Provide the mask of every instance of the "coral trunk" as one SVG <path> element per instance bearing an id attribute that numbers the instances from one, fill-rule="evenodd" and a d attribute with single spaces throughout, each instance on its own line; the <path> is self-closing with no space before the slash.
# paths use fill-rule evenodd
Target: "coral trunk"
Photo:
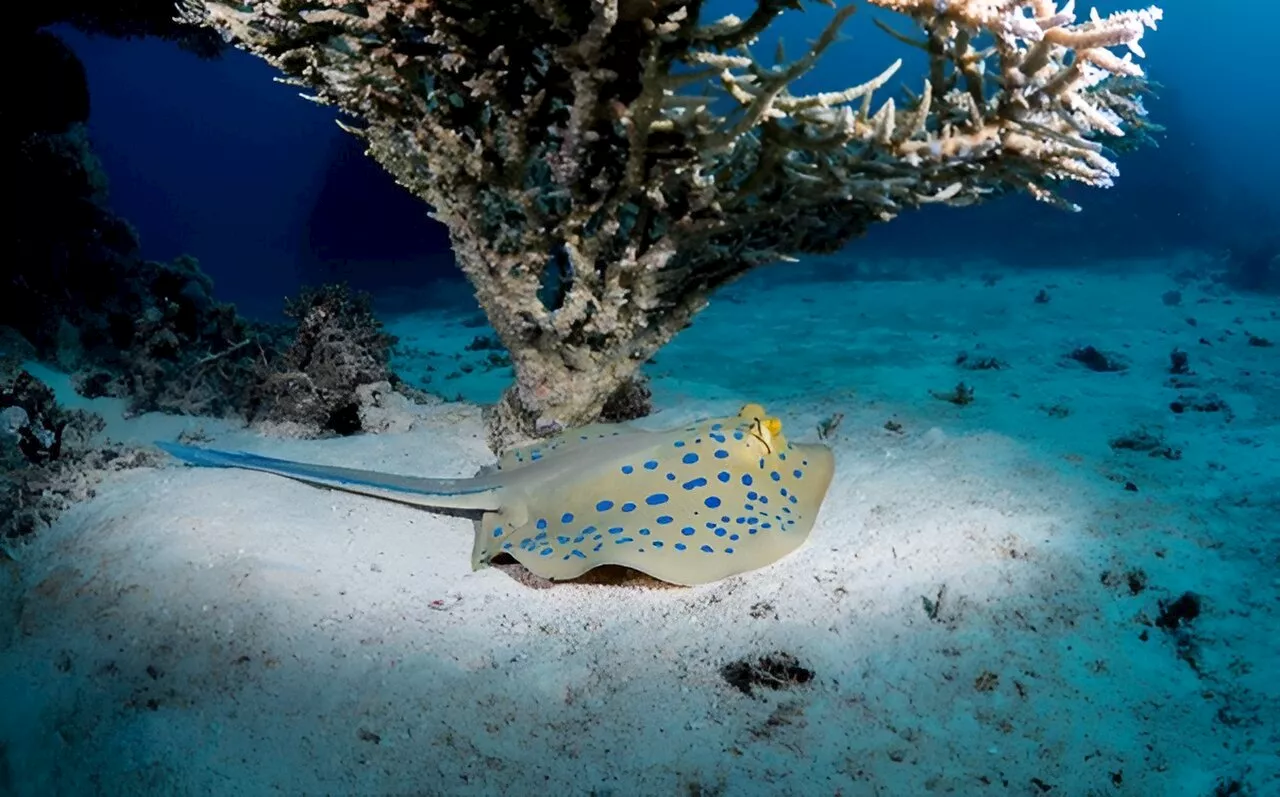
<path id="1" fill-rule="evenodd" d="M 501 399 L 488 413 L 489 443 L 497 451 L 503 450 L 513 443 L 592 423 L 600 419 L 606 406 L 618 393 L 626 390 L 634 377 L 638 362 L 623 357 L 607 359 L 594 352 L 592 359 L 598 367 L 582 369 L 570 365 L 562 355 L 563 351 L 553 341 L 544 346 L 511 353 L 516 382 L 507 389 Z"/>

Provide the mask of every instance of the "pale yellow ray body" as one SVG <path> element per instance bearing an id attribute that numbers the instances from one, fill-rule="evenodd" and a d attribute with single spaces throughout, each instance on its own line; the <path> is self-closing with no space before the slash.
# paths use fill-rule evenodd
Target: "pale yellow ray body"
<path id="1" fill-rule="evenodd" d="M 810 532 L 834 474 L 834 456 L 826 445 L 789 443 L 781 432 L 781 421 L 767 416 L 759 404 L 747 404 L 737 416 L 705 420 L 679 429 L 653 432 L 622 425 L 600 425 L 574 431 L 504 454 L 495 473 L 473 479 L 437 480 L 314 465 L 165 444 L 166 449 L 191 463 L 262 470 L 322 485 L 428 507 L 483 510 L 473 545 L 472 566 L 479 569 L 500 553 L 510 554 L 534 574 L 553 580 L 571 579 L 604 564 L 623 565 L 676 585 L 702 584 L 767 566 L 800 547 Z"/>

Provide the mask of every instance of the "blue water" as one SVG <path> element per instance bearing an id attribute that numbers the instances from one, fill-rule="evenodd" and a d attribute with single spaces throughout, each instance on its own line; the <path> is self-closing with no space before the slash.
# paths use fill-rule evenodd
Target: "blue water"
<path id="1" fill-rule="evenodd" d="M 112 205 L 140 231 L 147 257 L 166 259 L 184 252 L 196 255 L 224 298 L 253 314 L 273 314 L 283 293 L 320 279 L 347 279 L 357 288 L 389 290 L 451 274 L 445 233 L 333 123 L 336 111 L 297 99 L 296 88 L 271 82 L 272 69 L 241 51 L 229 51 L 216 60 L 202 60 L 162 40 L 119 40 L 58 29 L 87 66 L 93 101 L 90 130 L 112 181 Z M 992 257 L 1012 264 L 1087 263 L 1102 257 L 1167 253 L 1178 248 L 1227 249 L 1259 228 L 1280 228 L 1280 157 L 1268 140 L 1279 115 L 1267 61 L 1266 17 L 1280 12 L 1264 0 L 1233 0 L 1219 4 L 1170 0 L 1160 29 L 1143 37 L 1148 73 L 1163 86 L 1149 105 L 1151 119 L 1167 127 L 1159 146 L 1123 156 L 1118 184 L 1107 192 L 1073 187 L 1066 193 L 1085 210 L 1070 216 L 1017 195 L 974 209 L 928 208 L 875 228 L 855 249 L 861 255 Z M 848 41 L 838 44 L 796 90 L 830 90 L 869 78 L 897 57 L 905 57 L 902 80 L 916 90 L 921 60 L 874 27 L 871 18 L 897 19 L 883 10 L 863 8 L 847 24 Z M 779 35 L 794 57 L 826 20 L 826 11 L 816 5 L 804 14 L 786 14 L 756 48 L 770 54 Z M 741 9 L 741 0 L 709 3 L 709 15 Z M 1096 4 L 1101 14 L 1131 5 L 1112 0 Z"/>

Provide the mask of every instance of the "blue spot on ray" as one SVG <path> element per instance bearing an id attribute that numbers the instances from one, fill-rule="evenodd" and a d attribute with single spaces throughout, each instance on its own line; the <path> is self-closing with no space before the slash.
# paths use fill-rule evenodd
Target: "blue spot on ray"
<path id="1" fill-rule="evenodd" d="M 653 506 L 664 504 L 669 500 L 669 496 L 664 493 L 655 493 L 648 496 L 645 500 L 646 504 Z"/>

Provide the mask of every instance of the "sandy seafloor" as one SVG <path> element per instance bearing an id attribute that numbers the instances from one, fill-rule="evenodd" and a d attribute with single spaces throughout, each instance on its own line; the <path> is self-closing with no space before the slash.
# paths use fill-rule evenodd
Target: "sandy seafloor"
<path id="1" fill-rule="evenodd" d="M 0 719 L 5 786 L 16 794 L 827 795 L 1209 795 L 1236 780 L 1257 795 L 1280 794 L 1280 348 L 1249 345 L 1249 334 L 1280 342 L 1280 302 L 1189 285 L 1176 306 L 1161 300 L 1185 262 L 1110 263 L 1091 271 L 1008 271 L 988 286 L 978 265 L 943 280 L 804 284 L 772 270 L 730 288 L 651 367 L 659 412 L 641 423 L 659 429 L 759 401 L 781 416 L 792 439 L 814 440 L 820 420 L 844 413 L 834 437 L 838 474 L 807 546 L 769 568 L 699 588 L 667 588 L 641 578 L 621 584 L 537 584 L 514 565 L 470 571 L 470 522 L 249 472 L 170 467 L 122 472 L 15 553 L 7 608 L 17 629 L 0 642 Z M 409 431 L 319 441 L 273 440 L 219 421 L 151 416 L 110 421 L 117 440 L 146 440 L 200 427 L 217 447 L 425 475 L 469 475 L 489 461 L 477 406 L 463 402 L 420 407 Z M 484 330 L 436 311 L 393 319 L 402 374 L 481 400 L 495 396 L 509 372 L 448 373 L 487 354 L 450 355 Z M 815 673 L 811 683 L 747 697 L 720 675 L 728 661 L 786 651 Z M 1155 626 L 1161 607 L 1189 590 L 1202 597 L 1200 616 L 1176 631 Z M 1123 356 L 1127 371 L 1096 374 L 1063 357 L 1088 344 Z M 1111 449 L 1108 441 L 1143 427 L 1165 440 L 1167 456 Z M 1006 369 L 967 371 L 954 364 L 959 351 L 1004 361 Z M 1170 350 L 1185 349 L 1194 373 L 1170 387 Z M 964 408 L 932 397 L 965 380 L 976 392 Z M 1175 414 L 1171 401 L 1203 402 L 1214 394 L 1226 409 Z"/>

